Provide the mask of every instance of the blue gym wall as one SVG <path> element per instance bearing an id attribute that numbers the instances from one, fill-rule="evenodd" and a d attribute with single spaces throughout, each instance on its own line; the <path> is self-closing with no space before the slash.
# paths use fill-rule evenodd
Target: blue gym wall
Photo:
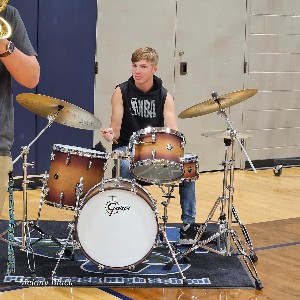
<path id="1" fill-rule="evenodd" d="M 97 12 L 97 0 L 91 0 L 83 2 L 78 0 L 53 0 L 49 1 L 37 0 L 28 0 L 22 1 L 12 0 L 8 3 L 18 9 L 25 24 L 32 43 L 38 54 L 38 58 L 41 68 L 40 82 L 36 88 L 31 90 L 22 87 L 15 82 L 13 83 L 14 97 L 21 93 L 35 93 L 45 95 L 67 101 L 93 114 L 94 110 L 94 90 Z M 74 128 L 56 123 L 53 123 L 30 148 L 27 162 L 35 162 L 34 168 L 28 168 L 28 174 L 41 174 L 50 169 L 50 155 L 54 144 L 59 144 L 75 146 L 86 148 L 93 148 L 93 131 Z M 15 101 L 15 142 L 12 150 L 13 160 L 19 155 L 21 146 L 27 146 L 48 123 L 47 119 L 36 115 L 25 108 Z M 22 175 L 22 158 L 14 164 L 14 175 Z"/>

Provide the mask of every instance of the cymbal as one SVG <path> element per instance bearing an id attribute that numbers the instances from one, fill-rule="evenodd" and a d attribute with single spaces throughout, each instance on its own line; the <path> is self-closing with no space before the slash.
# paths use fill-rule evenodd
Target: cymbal
<path id="1" fill-rule="evenodd" d="M 189 108 L 181 112 L 178 116 L 179 118 L 183 119 L 187 118 L 191 118 L 203 115 L 217 111 L 220 109 L 223 109 L 241 102 L 249 98 L 257 93 L 258 89 L 246 89 L 242 90 L 236 91 L 220 96 L 218 96 L 217 99 L 213 98 L 200 103 Z"/>
<path id="2" fill-rule="evenodd" d="M 205 137 L 222 138 L 231 138 L 230 131 L 229 129 L 227 130 L 213 131 L 201 133 L 201 135 L 205 136 Z M 241 132 L 237 132 L 236 135 L 237 138 L 242 139 L 253 137 L 250 134 Z"/>
<path id="3" fill-rule="evenodd" d="M 58 113 L 54 121 L 61 124 L 81 129 L 94 130 L 100 129 L 102 125 L 99 119 L 92 114 L 81 108 L 71 103 L 44 95 L 29 93 L 24 93 L 16 96 L 16 99 L 19 103 L 30 111 L 42 117 L 46 118 L 50 115 Z"/>

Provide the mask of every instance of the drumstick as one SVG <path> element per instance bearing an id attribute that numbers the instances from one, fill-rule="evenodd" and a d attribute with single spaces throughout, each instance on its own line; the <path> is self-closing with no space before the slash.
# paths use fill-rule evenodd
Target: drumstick
<path id="1" fill-rule="evenodd" d="M 118 144 L 118 141 L 114 139 L 113 140 L 113 144 Z M 103 134 L 105 131 L 105 130 L 101 128 L 100 129 L 100 130 Z"/>

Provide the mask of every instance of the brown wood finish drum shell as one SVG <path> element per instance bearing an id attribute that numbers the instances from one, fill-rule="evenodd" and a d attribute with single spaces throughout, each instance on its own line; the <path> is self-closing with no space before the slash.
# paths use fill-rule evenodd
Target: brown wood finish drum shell
<path id="1" fill-rule="evenodd" d="M 47 184 L 49 189 L 48 193 L 45 198 L 45 203 L 59 208 L 74 209 L 76 205 L 76 184 L 80 183 L 80 178 L 83 177 L 83 193 L 81 199 L 89 190 L 103 179 L 109 154 L 88 149 L 72 146 L 55 144 L 52 150 L 49 176 Z"/>
<path id="2" fill-rule="evenodd" d="M 180 179 L 183 173 L 183 168 L 181 158 L 183 157 L 184 153 L 185 140 L 183 135 L 176 131 L 165 128 L 146 128 L 144 130 L 134 133 L 130 140 L 129 149 L 131 156 L 130 170 L 135 177 L 140 180 L 153 183 L 161 183 L 173 181 L 177 179 Z"/>

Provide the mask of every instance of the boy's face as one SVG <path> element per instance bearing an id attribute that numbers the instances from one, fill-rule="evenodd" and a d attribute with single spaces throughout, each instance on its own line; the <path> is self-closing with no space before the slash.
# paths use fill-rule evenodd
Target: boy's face
<path id="1" fill-rule="evenodd" d="M 136 84 L 142 84 L 148 81 L 153 78 L 153 76 L 157 70 L 157 66 L 155 64 L 155 66 L 146 60 L 144 59 L 140 60 L 140 61 L 132 63 L 132 75 Z"/>

